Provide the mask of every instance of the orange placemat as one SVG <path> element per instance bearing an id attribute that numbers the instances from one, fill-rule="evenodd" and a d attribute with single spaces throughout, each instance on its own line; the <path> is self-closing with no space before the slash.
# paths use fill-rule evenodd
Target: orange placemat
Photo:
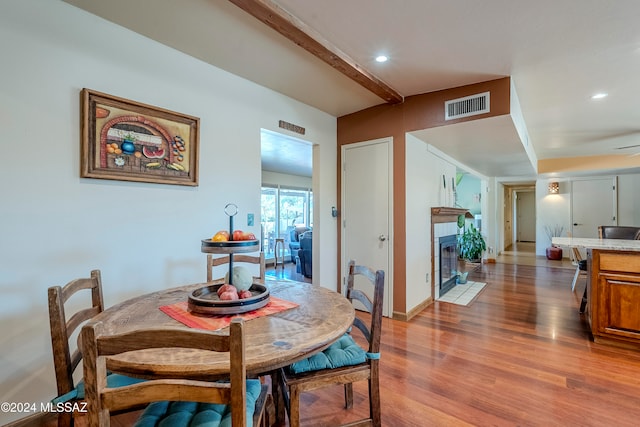
<path id="1" fill-rule="evenodd" d="M 238 317 L 248 320 L 276 313 L 297 307 L 297 303 L 287 301 L 270 295 L 270 300 L 268 304 L 259 309 L 243 313 L 228 315 L 208 315 L 190 312 L 186 301 L 160 307 L 160 310 L 171 317 L 190 327 L 200 329 L 211 330 L 215 331 L 229 326 L 233 318 Z"/>

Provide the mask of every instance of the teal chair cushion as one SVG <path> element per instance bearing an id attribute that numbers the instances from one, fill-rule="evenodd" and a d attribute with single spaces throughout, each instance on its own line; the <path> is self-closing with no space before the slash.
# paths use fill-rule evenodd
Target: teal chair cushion
<path id="1" fill-rule="evenodd" d="M 192 402 L 162 401 L 151 403 L 144 411 L 133 427 L 175 427 L 179 426 L 198 427 L 231 427 L 231 416 L 230 405 Z M 261 393 L 261 384 L 259 380 L 247 380 L 246 390 L 247 426 L 252 426 L 255 404 Z"/>
<path id="2" fill-rule="evenodd" d="M 133 384 L 144 381 L 143 379 L 129 377 L 123 375 L 110 373 L 112 374 L 107 375 L 107 383 L 108 387 L 113 388 L 120 387 Z M 55 404 L 67 402 L 76 399 L 84 399 L 85 391 L 84 382 L 80 381 L 76 387 L 76 388 L 65 394 L 57 397 L 51 401 Z"/>
<path id="3" fill-rule="evenodd" d="M 360 364 L 365 362 L 367 358 L 366 352 L 357 344 L 349 334 L 345 334 L 337 341 L 323 351 L 301 361 L 294 363 L 289 366 L 289 371 L 295 374 L 325 369 L 329 369 Z"/>

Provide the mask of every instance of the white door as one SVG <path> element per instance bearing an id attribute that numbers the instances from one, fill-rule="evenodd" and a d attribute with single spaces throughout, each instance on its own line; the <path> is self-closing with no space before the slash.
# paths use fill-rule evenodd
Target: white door
<path id="1" fill-rule="evenodd" d="M 391 213 L 392 139 L 385 139 L 346 145 L 342 148 L 342 250 L 343 283 L 346 287 L 346 265 L 351 258 L 358 264 L 367 266 L 375 270 L 385 270 L 384 315 L 388 317 L 392 314 L 391 288 L 392 284 L 391 258 L 392 238 L 391 232 L 392 218 Z"/>
<path id="2" fill-rule="evenodd" d="M 503 188 L 504 206 L 503 204 L 504 226 L 504 236 L 503 249 L 510 247 L 514 243 L 512 226 L 513 222 L 512 195 L 513 192 L 511 188 L 504 186 Z"/>
<path id="3" fill-rule="evenodd" d="M 535 193 L 532 191 L 520 191 L 516 193 L 517 195 L 517 231 L 518 241 L 523 242 L 536 242 L 536 224 L 535 217 L 536 219 L 535 206 Z"/>
<path id="4" fill-rule="evenodd" d="M 617 205 L 616 178 L 606 177 L 592 179 L 576 180 L 571 182 L 571 231 L 573 237 L 594 238 L 598 238 L 598 226 L 603 225 L 617 225 Z"/>

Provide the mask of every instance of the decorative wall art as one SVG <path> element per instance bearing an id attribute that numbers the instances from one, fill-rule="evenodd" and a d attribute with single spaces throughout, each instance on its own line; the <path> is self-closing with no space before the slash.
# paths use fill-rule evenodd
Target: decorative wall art
<path id="1" fill-rule="evenodd" d="M 81 177 L 194 186 L 198 185 L 199 118 L 178 113 L 90 90 L 85 88 L 81 93 L 82 107 Z"/>

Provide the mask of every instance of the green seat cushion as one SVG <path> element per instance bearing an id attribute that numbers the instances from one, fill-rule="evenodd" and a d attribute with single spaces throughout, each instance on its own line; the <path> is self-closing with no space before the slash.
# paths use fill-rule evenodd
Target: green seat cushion
<path id="1" fill-rule="evenodd" d="M 366 361 L 366 353 L 353 339 L 349 334 L 344 334 L 340 339 L 323 351 L 301 361 L 293 363 L 289 367 L 290 372 L 296 374 L 304 372 L 315 371 L 325 369 L 329 369 L 360 364 Z"/>
<path id="2" fill-rule="evenodd" d="M 163 401 L 151 403 L 144 411 L 133 427 L 176 427 L 180 426 L 197 427 L 231 427 L 231 414 L 230 405 L 193 402 Z M 246 390 L 247 426 L 252 426 L 255 404 L 261 393 L 261 384 L 259 380 L 247 380 Z"/>

